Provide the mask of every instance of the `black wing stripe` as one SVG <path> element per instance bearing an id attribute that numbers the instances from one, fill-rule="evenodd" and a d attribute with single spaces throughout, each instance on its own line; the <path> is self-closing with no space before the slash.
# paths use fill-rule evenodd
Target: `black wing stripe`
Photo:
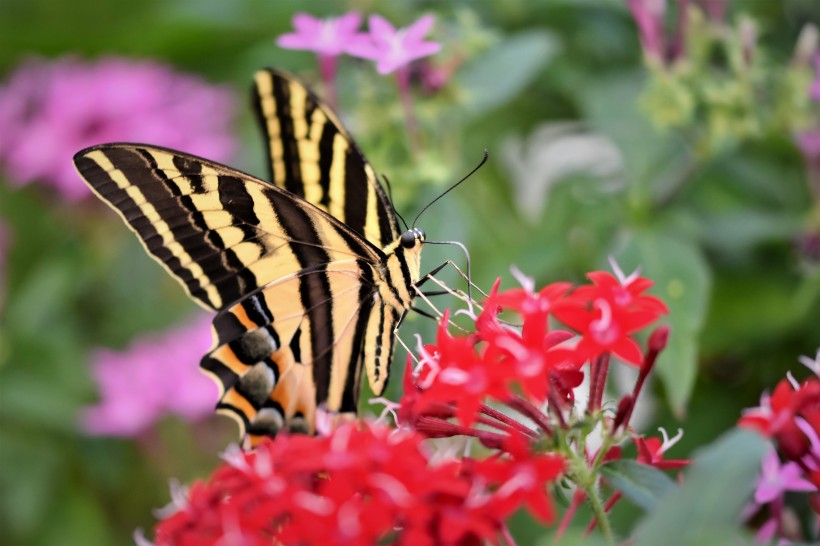
<path id="1" fill-rule="evenodd" d="M 278 186 L 293 192 L 333 215 L 378 248 L 383 249 L 400 235 L 398 222 L 392 207 L 373 170 L 335 114 L 298 80 L 287 74 L 270 68 L 256 73 L 254 103 L 260 125 L 267 140 L 267 149 L 272 181 Z"/>
<path id="2" fill-rule="evenodd" d="M 120 166 L 134 172 L 131 179 L 152 176 L 143 159 L 123 148 L 110 148 L 85 155 L 78 154 L 75 160 L 78 170 L 104 200 L 112 202 L 117 201 L 123 204 L 118 209 L 123 217 L 142 239 L 158 236 L 157 222 L 152 219 L 141 206 L 136 203 L 126 184 L 129 180 L 119 182 L 114 180 L 115 173 L 122 174 Z M 145 248 L 182 281 L 188 292 L 192 297 L 212 307 L 216 307 L 219 302 L 214 299 L 215 294 L 209 293 L 201 287 L 198 277 L 188 268 L 181 266 L 180 259 L 184 259 L 184 255 L 173 251 L 166 245 Z M 167 212 L 163 213 L 155 211 L 158 220 L 171 217 Z M 155 181 L 156 191 L 167 192 Z M 176 228 L 176 232 L 171 228 L 171 234 L 182 232 L 182 228 Z M 110 172 L 107 165 L 116 170 Z"/>
<path id="3" fill-rule="evenodd" d="M 313 365 L 317 404 L 326 401 L 330 384 L 330 371 L 332 363 L 332 355 L 322 349 L 333 345 L 334 333 L 333 328 L 332 305 L 317 305 L 331 299 L 331 288 L 326 273 L 317 275 L 304 275 L 300 277 L 300 295 L 302 306 L 306 309 L 310 325 L 310 342 Z M 308 243 L 304 245 L 291 245 L 291 249 L 303 269 L 330 261 L 327 252 L 322 246 L 322 241 L 308 215 L 295 201 L 276 202 L 277 193 L 269 193 L 269 197 L 283 230 L 290 238 Z"/>
<path id="4" fill-rule="evenodd" d="M 283 166 L 284 170 L 282 176 L 275 172 L 273 180 L 284 179 L 284 188 L 297 195 L 304 196 L 304 187 L 301 175 L 301 163 L 291 108 L 290 86 L 284 84 L 283 80 L 273 80 L 273 91 L 276 107 L 276 114 L 279 124 L 279 136 L 281 144 L 282 161 L 274 164 Z"/>

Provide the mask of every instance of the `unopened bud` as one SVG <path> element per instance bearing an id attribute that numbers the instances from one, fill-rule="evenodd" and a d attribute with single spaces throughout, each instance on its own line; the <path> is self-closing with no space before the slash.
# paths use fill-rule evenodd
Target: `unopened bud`
<path id="1" fill-rule="evenodd" d="M 663 351 L 667 344 L 670 331 L 669 327 L 664 325 L 655 329 L 650 336 L 648 342 L 648 347 L 650 351 L 657 353 Z"/>
<path id="2" fill-rule="evenodd" d="M 626 428 L 634 406 L 634 401 L 631 395 L 627 394 L 619 401 L 617 411 L 613 421 L 613 431 L 617 431 L 622 424 Z"/>

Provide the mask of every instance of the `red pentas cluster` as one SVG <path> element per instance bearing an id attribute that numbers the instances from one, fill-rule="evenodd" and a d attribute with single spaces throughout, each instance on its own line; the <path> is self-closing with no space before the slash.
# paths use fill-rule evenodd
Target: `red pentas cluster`
<path id="1" fill-rule="evenodd" d="M 420 434 L 392 429 L 379 425 L 360 422 L 343 424 L 324 437 L 282 435 L 257 447 L 253 452 L 232 452 L 208 482 L 194 484 L 183 503 L 156 527 L 155 545 L 196 546 L 231 544 L 270 546 L 274 544 L 324 545 L 329 544 L 369 546 L 383 543 L 423 545 L 477 545 L 495 541 L 505 531 L 504 520 L 514 511 L 527 505 L 535 516 L 547 521 L 552 514 L 546 486 L 560 475 L 565 467 L 563 459 L 554 455 L 535 455 L 523 444 L 506 456 L 483 460 L 447 459 L 435 465 L 423 446 Z"/>
<path id="2" fill-rule="evenodd" d="M 798 461 L 806 455 L 811 453 L 812 439 L 806 428 L 810 428 L 816 437 L 820 437 L 820 379 L 816 376 L 808 378 L 801 383 L 788 379 L 781 380 L 772 394 L 764 394 L 759 407 L 751 408 L 744 413 L 739 422 L 740 426 L 757 430 L 775 441 L 779 451 L 786 459 Z M 820 488 L 820 478 L 817 483 Z"/>
<path id="3" fill-rule="evenodd" d="M 475 332 L 467 335 L 454 335 L 449 332 L 446 312 L 439 328 L 436 343 L 420 347 L 416 374 L 405 377 L 405 392 L 398 413 L 399 421 L 431 436 L 449 435 L 460 429 L 462 434 L 476 422 L 502 429 L 536 436 L 535 431 L 525 431 L 485 404 L 487 398 L 506 404 L 534 421 L 548 435 L 551 431 L 549 420 L 537 407 L 547 401 L 559 420 L 561 410 L 570 408 L 574 399 L 573 390 L 583 382 L 585 364 L 590 364 L 591 391 L 590 410 L 599 409 L 610 356 L 614 354 L 629 364 L 640 366 L 642 372 L 635 393 L 624 400 L 620 424 L 626 426 L 623 418 L 630 413 L 639 389 L 666 341 L 667 329 L 659 329 L 650 339 L 650 349 L 645 355 L 633 336 L 668 311 L 658 298 L 644 293 L 653 282 L 635 275 L 624 279 L 605 272 L 595 272 L 588 275 L 592 283 L 573 289 L 569 283 L 552 283 L 536 293 L 531 286 L 498 292 L 499 282 L 495 284 L 475 322 Z M 473 434 L 486 444 L 496 446 L 502 439 L 479 429 Z M 520 326 L 513 326 L 500 318 L 501 310 L 514 312 L 520 320 Z M 562 323 L 570 328 L 551 328 L 550 321 Z M 456 416 L 457 424 L 447 421 Z"/>
<path id="4" fill-rule="evenodd" d="M 820 516 L 820 349 L 815 358 L 801 357 L 800 360 L 814 373 L 801 383 L 790 374 L 776 386 L 773 393 L 764 393 L 759 406 L 746 410 L 739 421 L 739 426 L 755 430 L 771 440 L 773 445 L 763 461 L 753 501 L 746 509 L 746 520 L 759 522 L 757 535 L 759 542 L 770 542 L 776 538 L 795 540 L 803 539 L 801 529 L 795 529 L 794 522 L 798 520 L 793 502 L 799 502 L 800 496 L 805 495 L 811 508 Z"/>
<path id="5" fill-rule="evenodd" d="M 666 342 L 668 330 L 661 326 L 649 335 L 646 352 L 641 349 L 633 336 L 667 311 L 662 301 L 645 293 L 652 283 L 643 277 L 590 273 L 591 284 L 575 288 L 569 283 L 554 283 L 536 292 L 528 279 L 522 288 L 500 291 L 496 282 L 469 332 L 454 334 L 448 329 L 449 313 L 445 313 L 434 343 L 420 347 L 416 368 L 408 361 L 402 400 L 395 406 L 399 430 L 368 422 L 346 423 L 317 438 L 283 434 L 248 453 L 234 452 L 207 482 L 194 484 L 188 495 L 156 528 L 156 546 L 207 546 L 221 544 L 336 544 L 353 546 L 382 544 L 447 545 L 514 544 L 504 522 L 513 513 L 524 508 L 542 523 L 554 520 L 550 491 L 558 477 L 578 485 L 558 531 L 559 536 L 586 498 L 599 507 L 594 524 L 607 525 L 605 514 L 621 497 L 617 491 L 602 503 L 600 466 L 624 456 L 618 444 L 631 436 L 638 447 L 637 460 L 661 469 L 678 469 L 688 461 L 664 460 L 662 455 L 674 442 L 642 438 L 629 428 L 630 415 L 646 378 Z M 602 396 L 612 354 L 641 370 L 634 389 L 620 400 L 615 411 L 603 411 Z M 484 458 L 430 456 L 431 438 L 470 436 L 483 445 Z M 574 391 L 589 374 L 589 401 L 585 410 L 575 407 Z M 591 449 L 584 435 L 598 429 L 603 439 L 600 448 Z"/>

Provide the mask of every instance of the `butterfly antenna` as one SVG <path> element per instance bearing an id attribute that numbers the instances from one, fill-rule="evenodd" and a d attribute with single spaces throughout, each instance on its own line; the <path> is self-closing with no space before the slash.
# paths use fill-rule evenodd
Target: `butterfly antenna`
<path id="1" fill-rule="evenodd" d="M 425 206 L 417 215 L 414 220 L 412 226 L 415 227 L 415 225 L 420 216 L 431 206 L 436 202 L 465 181 L 484 165 L 488 159 L 488 150 L 485 148 L 483 157 L 479 164 L 475 167 L 463 178 L 451 186 Z"/>
<path id="2" fill-rule="evenodd" d="M 382 174 L 382 178 L 387 188 L 388 198 L 391 208 L 396 216 L 400 219 L 404 226 L 405 230 L 408 230 L 408 226 L 404 218 L 400 214 L 395 207 L 393 200 L 392 191 L 392 186 L 389 180 L 386 175 Z"/>

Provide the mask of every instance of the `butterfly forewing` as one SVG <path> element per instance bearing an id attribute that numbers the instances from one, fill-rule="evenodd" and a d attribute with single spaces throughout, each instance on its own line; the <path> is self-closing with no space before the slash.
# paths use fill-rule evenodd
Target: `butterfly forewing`
<path id="1" fill-rule="evenodd" d="M 343 222 L 357 233 L 380 248 L 384 248 L 401 236 L 398 223 L 391 205 L 372 168 L 333 112 L 312 93 L 291 76 L 273 69 L 260 70 L 255 76 L 254 104 L 266 141 L 270 178 L 276 185 L 304 198 Z"/>
<path id="2" fill-rule="evenodd" d="M 184 286 L 193 299 L 213 309 L 220 309 L 272 281 L 301 269 L 318 266 L 337 260 L 359 257 L 375 263 L 379 261 L 381 252 L 333 218 L 304 201 L 249 175 L 197 157 L 155 147 L 127 144 L 110 144 L 83 150 L 74 157 L 80 172 L 100 197 L 116 209 L 141 239 L 148 252 L 164 265 Z"/>
<path id="3" fill-rule="evenodd" d="M 147 251 L 182 284 L 190 296 L 201 305 L 219 311 L 214 321 L 214 346 L 200 364 L 216 381 L 222 394 L 217 408 L 235 417 L 251 442 L 284 428 L 313 432 L 318 407 L 335 412 L 355 412 L 363 367 L 374 393 L 385 389 L 392 357 L 395 330 L 413 298 L 413 283 L 418 280 L 420 243 L 410 250 L 400 246 L 396 216 L 372 169 L 334 115 L 295 79 L 272 69 L 257 73 L 255 98 L 269 143 L 272 183 L 190 154 L 139 144 L 106 144 L 83 150 L 73 158 L 80 173 L 99 196 L 116 210 L 142 241 Z"/>

